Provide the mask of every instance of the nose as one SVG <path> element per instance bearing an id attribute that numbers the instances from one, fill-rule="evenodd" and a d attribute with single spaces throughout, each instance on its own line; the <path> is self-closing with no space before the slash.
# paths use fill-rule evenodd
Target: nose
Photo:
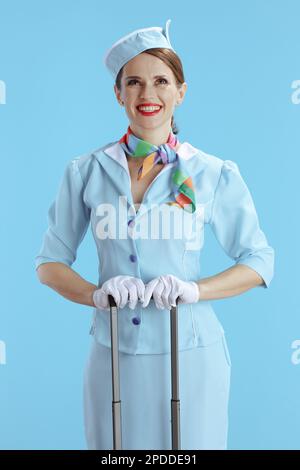
<path id="1" fill-rule="evenodd" d="M 140 94 L 140 98 L 142 99 L 146 99 L 149 101 L 153 100 L 154 102 L 155 94 L 154 89 L 154 85 L 150 82 L 149 84 L 145 84 L 141 86 Z"/>

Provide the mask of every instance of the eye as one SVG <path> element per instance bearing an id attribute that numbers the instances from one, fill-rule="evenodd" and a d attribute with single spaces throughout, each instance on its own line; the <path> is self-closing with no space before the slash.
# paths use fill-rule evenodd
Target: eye
<path id="1" fill-rule="evenodd" d="M 127 84 L 129 85 L 133 82 L 137 82 L 137 80 L 136 79 L 133 79 L 129 80 Z"/>
<path id="2" fill-rule="evenodd" d="M 165 81 L 166 85 L 168 82 L 166 79 L 162 78 L 158 80 L 161 82 L 161 81 Z"/>

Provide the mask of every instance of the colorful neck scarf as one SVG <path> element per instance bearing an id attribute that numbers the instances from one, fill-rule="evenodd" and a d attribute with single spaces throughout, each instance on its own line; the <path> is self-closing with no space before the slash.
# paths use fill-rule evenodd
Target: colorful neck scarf
<path id="1" fill-rule="evenodd" d="M 145 157 L 144 161 L 138 172 L 138 180 L 142 178 L 159 162 L 168 163 L 178 161 L 172 176 L 173 192 L 176 202 L 171 202 L 167 204 L 180 206 L 185 210 L 189 212 L 194 212 L 196 208 L 195 203 L 195 196 L 192 179 L 187 173 L 183 161 L 178 156 L 175 149 L 177 144 L 179 143 L 177 137 L 171 130 L 169 134 L 167 142 L 158 147 L 146 141 L 135 136 L 129 126 L 126 133 L 119 141 L 119 143 L 127 154 L 133 157 Z"/>

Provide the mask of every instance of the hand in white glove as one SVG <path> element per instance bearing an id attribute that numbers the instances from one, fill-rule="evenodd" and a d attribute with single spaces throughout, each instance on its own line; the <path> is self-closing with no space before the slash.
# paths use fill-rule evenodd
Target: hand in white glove
<path id="1" fill-rule="evenodd" d="M 112 295 L 118 308 L 124 308 L 128 301 L 130 309 L 135 309 L 138 300 L 144 301 L 144 296 L 145 286 L 142 280 L 135 277 L 123 275 L 119 275 L 112 278 L 103 283 L 102 287 L 95 290 L 93 294 L 93 300 L 96 307 L 101 309 L 110 310 L 108 295 Z"/>
<path id="2" fill-rule="evenodd" d="M 183 281 L 173 275 L 172 274 L 160 276 L 152 280 L 147 285 L 146 283 L 144 298 L 143 307 L 147 306 L 152 295 L 157 308 L 162 309 L 170 309 L 171 307 L 176 305 L 176 300 L 179 296 L 178 303 L 195 303 L 199 301 L 200 295 L 198 285 L 192 281 L 189 282 Z"/>

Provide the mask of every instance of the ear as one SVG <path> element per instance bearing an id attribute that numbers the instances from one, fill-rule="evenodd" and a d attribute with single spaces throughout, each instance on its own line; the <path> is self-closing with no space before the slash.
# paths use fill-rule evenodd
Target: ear
<path id="1" fill-rule="evenodd" d="M 178 105 L 181 104 L 184 98 L 185 94 L 187 90 L 187 83 L 185 82 L 182 84 L 181 84 L 180 88 L 178 90 L 178 96 L 177 103 Z"/>
<path id="2" fill-rule="evenodd" d="M 120 105 L 123 105 L 124 103 L 121 97 L 121 94 L 116 85 L 114 85 L 114 90 L 117 100 Z"/>
<path id="3" fill-rule="evenodd" d="M 114 90 L 116 97 L 119 102 L 120 99 L 120 92 L 115 84 L 114 85 Z"/>

